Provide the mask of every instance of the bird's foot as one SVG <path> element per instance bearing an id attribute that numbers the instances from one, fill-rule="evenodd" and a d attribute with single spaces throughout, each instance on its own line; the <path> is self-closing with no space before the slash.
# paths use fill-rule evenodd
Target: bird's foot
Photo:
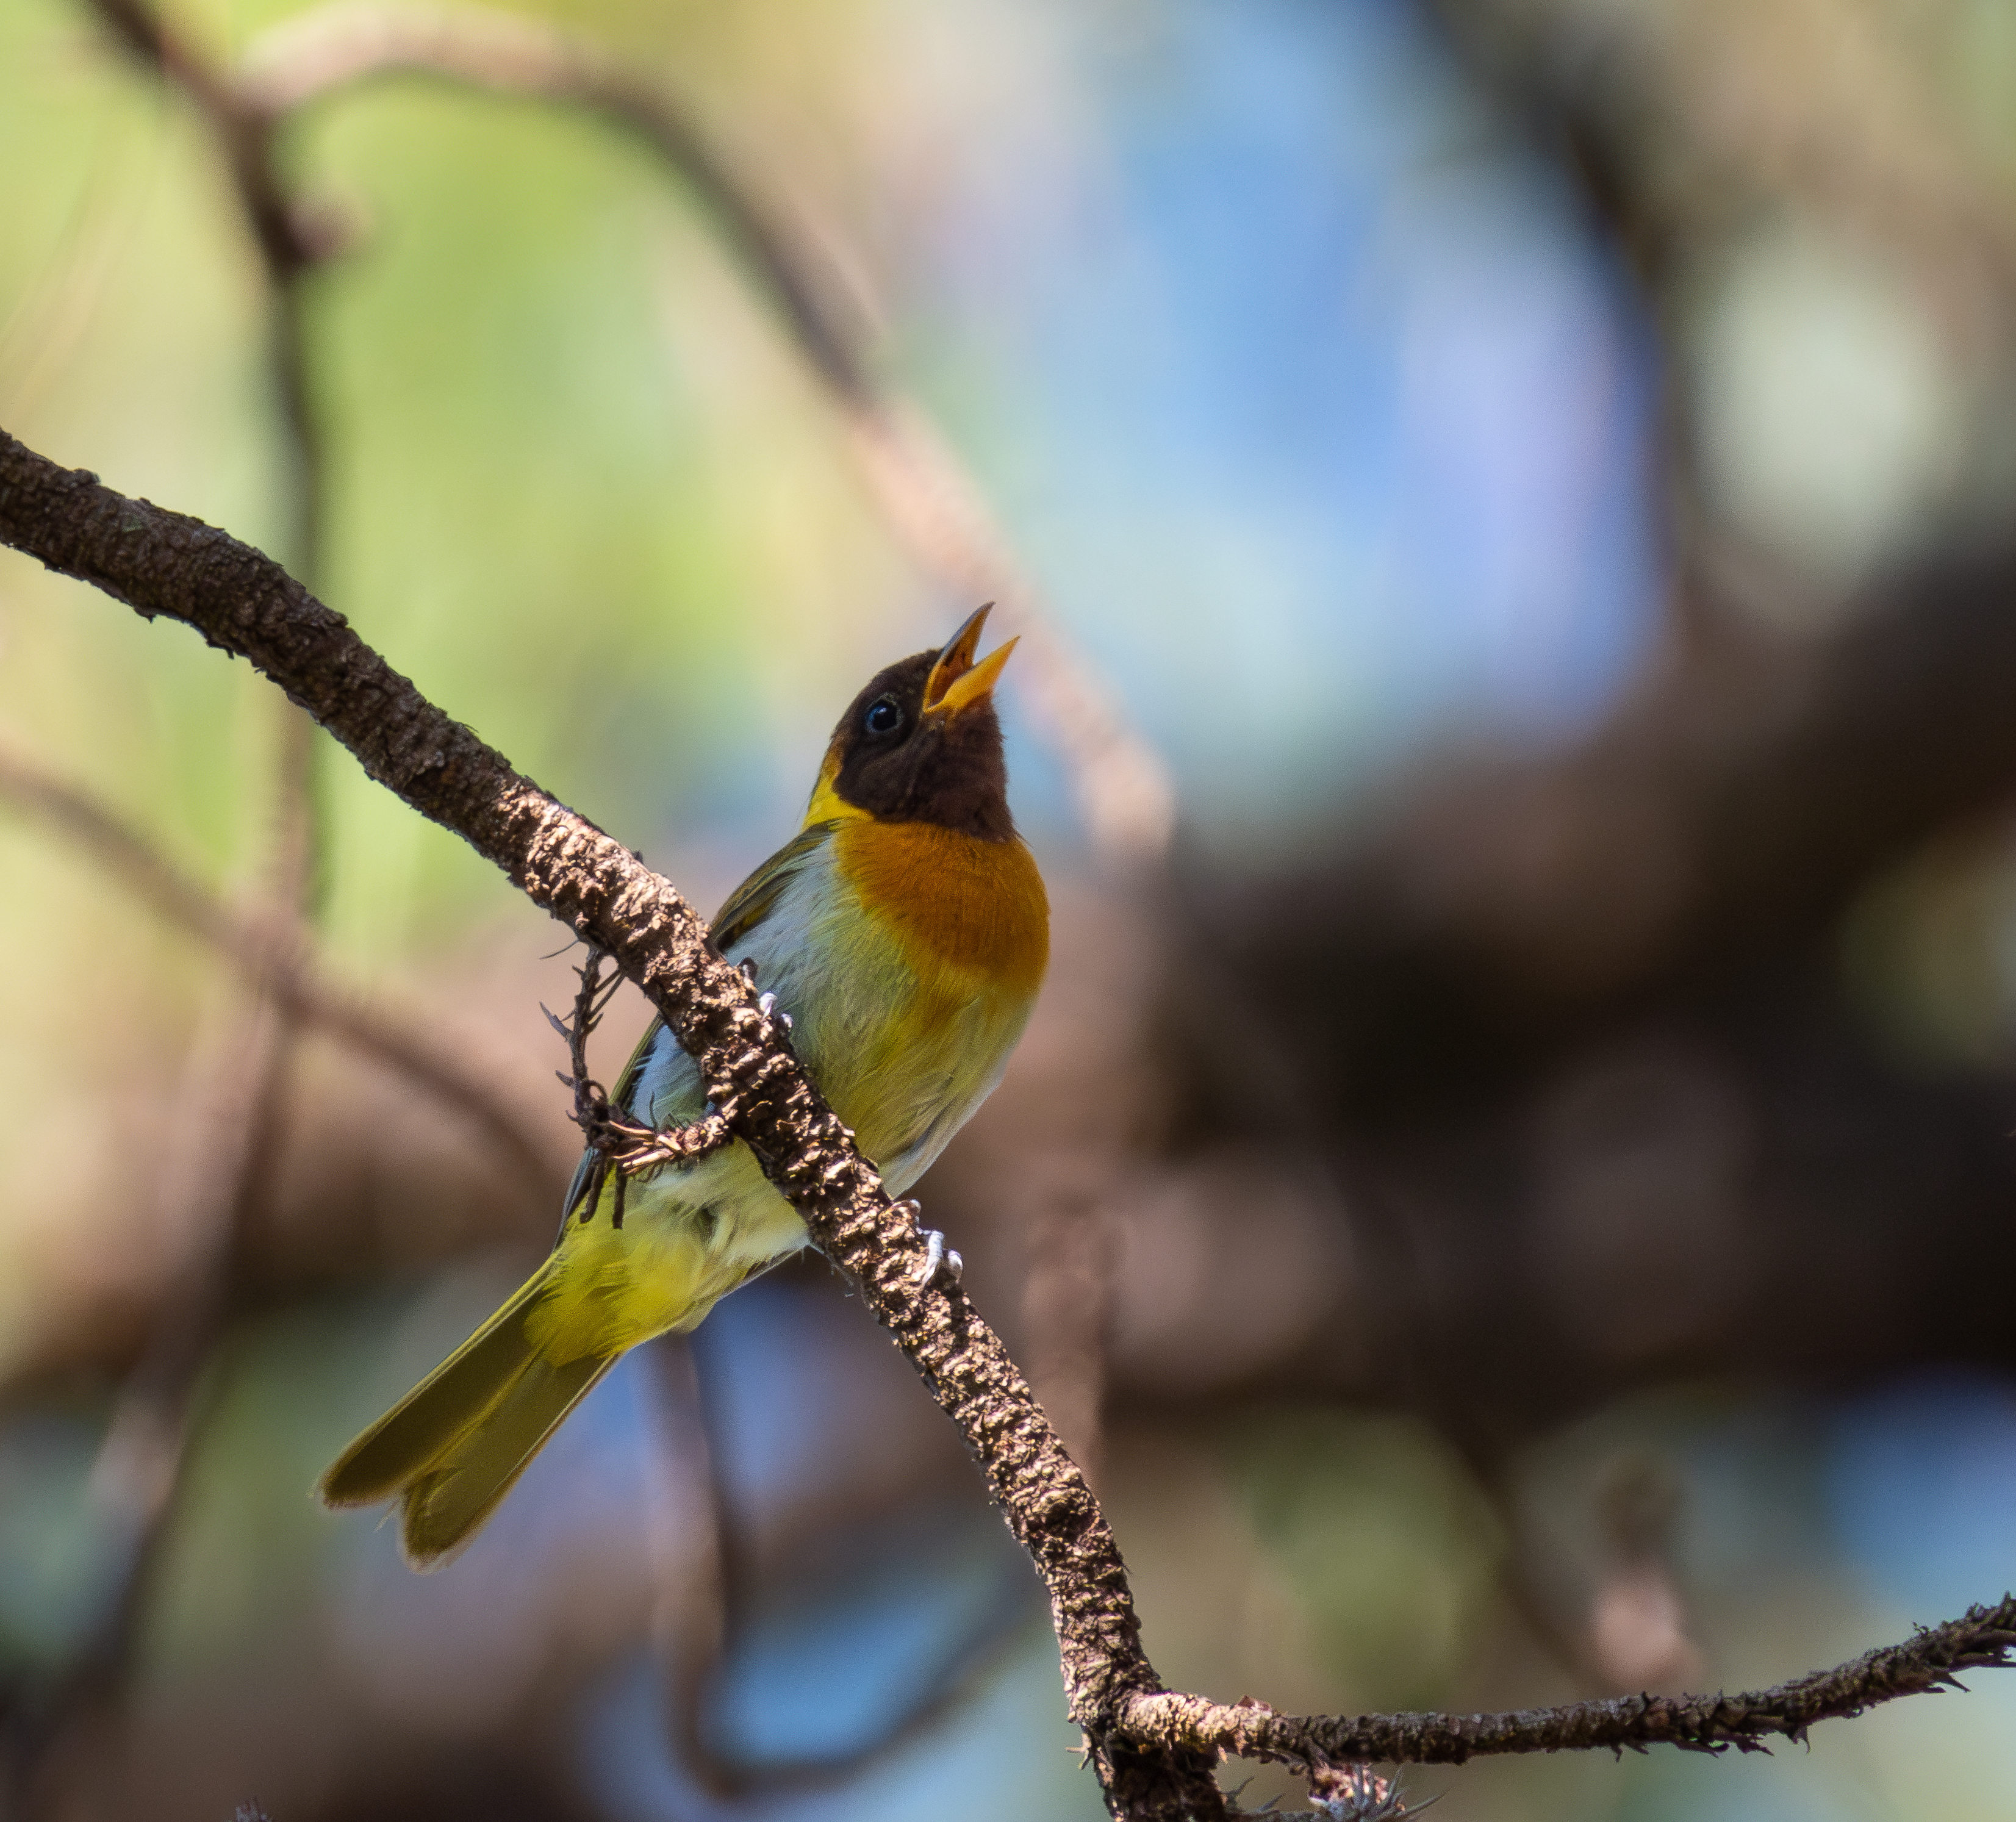
<path id="1" fill-rule="evenodd" d="M 963 1259 L 958 1251 L 948 1248 L 943 1232 L 923 1227 L 921 1204 L 913 1197 L 898 1203 L 896 1206 L 909 1212 L 926 1247 L 926 1259 L 915 1280 L 921 1287 L 934 1283 L 941 1272 L 948 1273 L 955 1285 L 963 1280 Z"/>
<path id="2" fill-rule="evenodd" d="M 790 1014 L 777 1010 L 777 996 L 774 992 L 765 992 L 758 996 L 758 1010 L 765 1018 L 775 1020 L 787 1035 L 794 1030 L 794 1021 Z"/>
<path id="3" fill-rule="evenodd" d="M 927 1230 L 923 1232 L 927 1255 L 916 1280 L 920 1286 L 930 1285 L 938 1279 L 941 1272 L 948 1274 L 954 1285 L 962 1282 L 963 1263 L 961 1254 L 947 1247 L 944 1234 L 940 1230 Z"/>

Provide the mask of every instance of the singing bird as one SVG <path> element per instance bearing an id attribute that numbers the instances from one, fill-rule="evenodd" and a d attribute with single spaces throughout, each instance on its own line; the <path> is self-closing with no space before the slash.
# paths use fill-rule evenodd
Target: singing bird
<path id="1" fill-rule="evenodd" d="M 1041 876 L 1010 814 L 1001 734 L 992 697 L 1015 640 L 974 661 L 988 610 L 983 607 L 942 647 L 889 665 L 860 693 L 833 730 L 801 830 L 732 894 L 712 926 L 712 941 L 729 961 L 752 963 L 757 982 L 792 1019 L 796 1053 L 894 1194 L 909 1187 L 996 1084 L 1031 1009 L 1048 959 L 1048 905 Z M 553 1252 L 525 1284 L 460 1348 L 345 1450 L 319 1485 L 325 1502 L 341 1507 L 402 1499 L 404 1551 L 417 1568 L 446 1561 L 488 1518 L 555 1428 L 625 1350 L 657 1334 L 693 1328 L 723 1294 L 808 1240 L 805 1226 L 740 1142 L 695 1164 L 664 1166 L 628 1183 L 618 1226 L 614 1175 L 585 1196 L 596 1154 L 583 1155 Z M 661 1021 L 646 1032 L 612 1098 L 632 1119 L 661 1129 L 700 1118 L 707 1097 L 697 1065 Z"/>

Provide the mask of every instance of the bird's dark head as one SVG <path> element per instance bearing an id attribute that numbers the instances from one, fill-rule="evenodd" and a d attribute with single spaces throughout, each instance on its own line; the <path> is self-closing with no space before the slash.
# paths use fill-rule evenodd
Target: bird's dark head
<path id="1" fill-rule="evenodd" d="M 861 691 L 834 729 L 807 816 L 811 823 L 852 812 L 889 822 L 930 822 L 992 842 L 1013 838 L 1001 732 L 991 695 L 1016 642 L 1012 639 L 978 664 L 974 659 L 991 603 L 974 613 L 942 650 L 917 654 L 885 668 Z"/>

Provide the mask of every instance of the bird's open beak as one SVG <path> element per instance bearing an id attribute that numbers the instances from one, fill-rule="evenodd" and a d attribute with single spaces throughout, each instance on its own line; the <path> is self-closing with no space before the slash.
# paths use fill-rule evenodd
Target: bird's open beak
<path id="1" fill-rule="evenodd" d="M 1013 637 L 977 665 L 973 659 L 993 603 L 988 603 L 971 615 L 942 650 L 927 680 L 923 698 L 923 713 L 949 718 L 963 709 L 990 697 L 1018 639 Z"/>

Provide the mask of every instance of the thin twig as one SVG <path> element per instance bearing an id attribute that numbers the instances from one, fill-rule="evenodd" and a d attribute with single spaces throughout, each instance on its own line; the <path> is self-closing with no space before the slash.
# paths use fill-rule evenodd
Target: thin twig
<path id="1" fill-rule="evenodd" d="M 319 8 L 261 34 L 250 48 L 232 86 L 232 106 L 272 129 L 287 117 L 336 92 L 391 74 L 421 74 L 454 81 L 480 91 L 581 107 L 621 124 L 679 172 L 772 297 L 823 382 L 837 392 L 866 398 L 873 389 L 855 331 L 847 325 L 822 265 L 809 257 L 748 185 L 731 173 L 683 110 L 597 45 L 534 20 L 470 7 L 383 6 L 365 1 Z"/>
<path id="2" fill-rule="evenodd" d="M 317 261 L 325 252 L 298 216 L 280 181 L 272 149 L 275 121 L 260 110 L 247 106 L 232 80 L 196 54 L 137 0 L 92 0 L 98 16 L 126 49 L 189 98 L 203 116 L 225 162 L 254 240 L 277 293 Z"/>
<path id="3" fill-rule="evenodd" d="M 1230 1707 L 1170 1693 L 1133 1698 L 1120 1719 L 1133 1737 L 1179 1748 L 1315 1766 L 1359 1762 L 1460 1763 L 1474 1756 L 1669 1745 L 1710 1753 L 1762 1751 L 1773 1737 L 1802 1741 L 1816 1722 L 1850 1716 L 1900 1697 L 1963 1687 L 1958 1676 L 1968 1669 L 2010 1667 L 2016 1646 L 2016 1597 L 2007 1596 L 1994 1607 L 1971 1607 L 1964 1615 L 1824 1672 L 1815 1672 L 1765 1690 L 1728 1696 L 1629 1696 L 1542 1709 L 1489 1714 L 1393 1714 L 1355 1717 L 1282 1716 L 1261 1703 Z"/>
<path id="4" fill-rule="evenodd" d="M 562 1217 L 592 1220 L 611 1171 L 616 1174 L 611 1220 L 617 1229 L 622 1226 L 627 1181 L 668 1165 L 691 1165 L 726 1147 L 736 1136 L 725 1118 L 711 1109 L 700 1121 L 669 1129 L 657 1129 L 635 1121 L 614 1107 L 607 1092 L 589 1071 L 586 1044 L 623 978 L 620 971 L 602 975 L 607 953 L 591 944 L 576 971 L 580 983 L 571 1015 L 565 1019 L 541 1006 L 550 1024 L 568 1044 L 572 1074 L 559 1076 L 574 1096 L 569 1117 L 581 1130 L 586 1148 L 596 1159 L 581 1175 Z"/>
<path id="5" fill-rule="evenodd" d="M 339 0 L 266 31 L 249 49 L 235 87 L 237 107 L 270 124 L 337 92 L 389 74 L 420 74 L 498 94 L 578 107 L 632 133 L 681 178 L 772 302 L 793 341 L 846 423 L 855 452 L 889 522 L 918 561 L 962 600 L 993 599 L 1021 638 L 1028 697 L 1071 771 L 1096 846 L 1121 861 L 1154 862 L 1165 855 L 1173 828 L 1173 793 L 1164 763 L 1062 631 L 1040 588 L 1018 560 L 967 468 L 917 401 L 882 376 L 859 312 L 845 308 L 826 260 L 661 87 L 636 77 L 598 45 L 544 24 L 475 7 L 383 6 L 366 0 Z"/>
<path id="6" fill-rule="evenodd" d="M 657 1457 L 667 1472 L 671 1506 L 653 1541 L 660 1653 L 668 1680 L 668 1726 L 676 1755 L 710 1783 L 711 1752 L 705 1738 L 704 1700 L 735 1627 L 743 1584 L 743 1543 L 711 1412 L 700 1381 L 690 1334 L 666 1337 L 649 1350 L 655 1368 Z"/>

